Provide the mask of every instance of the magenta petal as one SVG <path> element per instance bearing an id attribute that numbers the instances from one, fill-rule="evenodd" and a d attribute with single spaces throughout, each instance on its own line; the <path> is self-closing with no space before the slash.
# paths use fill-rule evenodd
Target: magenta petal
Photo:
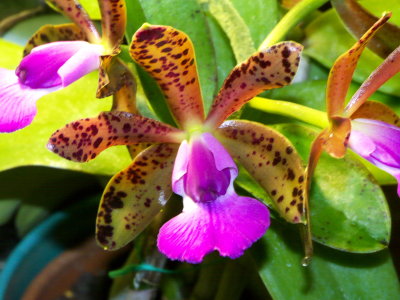
<path id="1" fill-rule="evenodd" d="M 188 198 L 184 198 L 184 207 L 183 212 L 166 223 L 161 227 L 158 237 L 158 246 L 160 251 L 172 260 L 178 260 L 193 263 L 197 263 L 201 262 L 204 256 L 212 251 L 217 250 L 223 256 L 234 258 L 238 257 L 257 240 L 262 237 L 270 224 L 269 213 L 267 207 L 256 199 L 236 195 L 231 187 L 227 195 L 220 197 L 214 201 L 196 203 Z"/>
<path id="2" fill-rule="evenodd" d="M 39 46 L 33 49 L 30 54 L 25 57 L 21 62 L 16 71 L 21 83 L 34 89 L 56 87 L 65 87 L 88 73 L 98 68 L 100 61 L 99 56 L 102 54 L 103 46 L 91 44 L 83 41 L 64 41 L 51 43 Z"/>
<path id="3" fill-rule="evenodd" d="M 221 144 L 209 133 L 203 133 L 202 135 L 195 137 L 188 144 L 186 141 L 182 143 L 179 149 L 174 168 L 172 179 L 172 185 L 174 192 L 182 196 L 188 196 L 195 202 L 215 200 L 218 197 L 225 194 L 230 184 L 232 178 L 237 177 L 237 169 L 233 160 Z"/>
<path id="4" fill-rule="evenodd" d="M 394 176 L 399 182 L 400 174 L 400 128 L 381 121 L 366 119 L 356 119 L 352 121 L 352 128 L 348 146 L 355 152 L 378 167 Z M 400 197 L 400 187 L 398 193 Z"/>
<path id="5" fill-rule="evenodd" d="M 36 113 L 36 101 L 43 96 L 55 90 L 54 88 L 50 89 L 32 89 L 20 84 L 18 78 L 15 74 L 14 70 L 0 69 L 0 132 L 12 132 L 25 127 L 31 123 Z"/>

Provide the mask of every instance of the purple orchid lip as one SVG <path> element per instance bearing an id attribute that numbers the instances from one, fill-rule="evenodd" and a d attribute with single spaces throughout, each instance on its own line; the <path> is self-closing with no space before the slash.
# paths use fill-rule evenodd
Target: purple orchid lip
<path id="1" fill-rule="evenodd" d="M 184 197 L 184 207 L 183 212 L 162 226 L 158 238 L 158 246 L 161 252 L 170 258 L 195 263 L 201 262 L 206 254 L 215 250 L 219 251 L 221 255 L 235 258 L 243 254 L 244 250 L 263 235 L 270 224 L 268 208 L 258 200 L 237 195 L 233 186 L 233 182 L 238 173 L 235 163 L 223 146 L 209 133 L 203 133 L 202 135 L 194 138 L 189 142 L 184 141 L 180 146 L 174 167 L 172 185 L 174 192 Z"/>
<path id="2" fill-rule="evenodd" d="M 356 153 L 378 167 L 394 176 L 399 182 L 400 176 L 400 128 L 381 121 L 360 118 L 352 120 L 352 129 L 349 141 L 349 147 Z M 397 191 L 400 197 L 400 185 Z"/>

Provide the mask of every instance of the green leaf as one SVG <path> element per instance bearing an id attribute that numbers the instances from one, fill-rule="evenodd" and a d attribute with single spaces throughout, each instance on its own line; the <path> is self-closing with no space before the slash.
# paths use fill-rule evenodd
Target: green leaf
<path id="1" fill-rule="evenodd" d="M 245 60 L 256 51 L 249 29 L 237 11 L 229 0 L 200 0 L 199 2 L 207 9 L 218 22 L 228 36 L 237 61 L 239 63 Z"/>
<path id="2" fill-rule="evenodd" d="M 17 199 L 5 199 L 1 196 L 0 203 L 0 227 L 8 222 L 9 222 L 14 215 L 20 204 L 20 201 Z"/>
<path id="3" fill-rule="evenodd" d="M 387 0 L 383 1 L 377 0 L 357 0 L 358 3 L 365 8 L 372 14 L 377 17 L 381 17 L 382 13 L 386 11 L 391 11 L 393 14 L 390 20 L 390 23 L 392 23 L 398 26 L 400 26 L 400 6 L 398 0 Z"/>
<path id="4" fill-rule="evenodd" d="M 111 105 L 111 99 L 95 99 L 98 73 L 94 72 L 82 78 L 68 87 L 60 91 L 55 92 L 44 97 L 38 101 L 38 114 L 31 125 L 21 130 L 11 133 L 0 135 L 0 171 L 20 166 L 33 165 L 49 166 L 54 167 L 81 171 L 98 174 L 112 175 L 126 166 L 130 163 L 130 157 L 125 147 L 121 146 L 117 147 L 113 147 L 103 153 L 92 162 L 81 164 L 68 161 L 52 153 L 46 149 L 46 145 L 51 134 L 68 123 L 86 117 L 96 117 L 100 111 L 108 110 Z M 5 52 L 9 55 L 0 57 L 0 67 L 15 68 L 19 62 L 22 52 L 22 48 L 7 42 L 1 41 L 0 46 L 3 53 Z"/>
<path id="5" fill-rule="evenodd" d="M 243 19 L 249 30 L 253 41 L 256 48 L 259 46 L 273 28 L 278 22 L 281 16 L 281 13 L 278 1 L 276 0 L 254 0 L 250 1 L 234 0 L 230 0 Z"/>
<path id="6" fill-rule="evenodd" d="M 320 159 L 313 178 L 310 199 L 311 225 L 314 240 L 333 248 L 351 252 L 367 253 L 377 251 L 386 247 L 389 243 L 391 222 L 389 210 L 383 193 L 380 187 L 361 163 L 353 159 L 348 155 L 343 159 L 335 159 L 324 153 Z M 305 161 L 307 159 L 311 142 L 316 136 L 317 132 L 300 125 L 279 125 L 275 127 L 292 142 Z"/>
<path id="7" fill-rule="evenodd" d="M 100 20 L 101 18 L 101 13 L 99 8 L 98 1 L 92 0 L 79 0 L 80 3 L 84 8 L 92 20 Z"/>
<path id="8" fill-rule="evenodd" d="M 306 33 L 307 36 L 306 43 L 309 47 L 306 47 L 305 53 L 313 58 L 323 65 L 329 68 L 333 65 L 334 61 L 343 53 L 347 51 L 356 42 L 355 38 L 350 35 L 343 26 L 334 10 L 329 10 L 321 15 L 306 27 Z M 354 81 L 361 83 L 369 76 L 371 72 L 383 62 L 381 58 L 368 49 L 366 49 L 361 56 L 356 70 L 353 77 Z M 393 95 L 400 96 L 400 74 L 397 74 L 380 88 L 379 90 L 385 93 Z"/>
<path id="9" fill-rule="evenodd" d="M 274 300 L 301 299 L 313 300 L 328 299 L 377 299 L 388 300 L 400 298 L 400 290 L 398 280 L 391 257 L 387 250 L 372 254 L 353 254 L 340 252 L 321 246 L 316 245 L 315 254 L 311 263 L 307 268 L 300 265 L 302 259 L 301 246 L 297 233 L 283 226 L 279 227 L 272 225 L 260 242 L 251 251 L 253 257 L 257 257 L 256 263 L 259 268 L 259 273 L 269 292 Z"/>

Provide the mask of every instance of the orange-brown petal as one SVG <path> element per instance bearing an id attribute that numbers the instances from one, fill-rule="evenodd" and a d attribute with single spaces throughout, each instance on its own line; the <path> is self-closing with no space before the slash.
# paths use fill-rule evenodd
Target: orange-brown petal
<path id="1" fill-rule="evenodd" d="M 385 122 L 396 126 L 400 126 L 400 119 L 396 112 L 394 111 L 388 106 L 380 102 L 372 101 L 368 101 L 363 104 L 356 110 L 354 114 L 352 114 L 351 119 L 363 118 L 377 120 Z"/>
<path id="2" fill-rule="evenodd" d="M 388 80 L 400 71 L 400 46 L 394 50 L 384 61 L 368 78 L 360 87 L 357 91 L 353 96 L 346 107 L 345 112 L 345 116 L 352 116 L 353 113 L 357 111 L 360 106 L 363 105 L 374 92 Z"/>
<path id="3" fill-rule="evenodd" d="M 339 57 L 335 62 L 330 72 L 328 80 L 326 97 L 328 117 L 331 117 L 335 115 L 339 115 L 343 114 L 345 97 L 352 79 L 353 74 L 360 56 L 368 42 L 381 27 L 387 22 L 391 15 L 390 13 L 387 13 L 374 24 L 353 46 L 353 47 Z"/>
<path id="4" fill-rule="evenodd" d="M 63 14 L 71 20 L 80 27 L 87 37 L 90 42 L 94 42 L 96 43 L 100 41 L 99 35 L 94 25 L 90 19 L 87 13 L 77 0 L 46 0 L 47 3 L 52 6 Z"/>
<path id="5" fill-rule="evenodd" d="M 117 48 L 120 44 L 124 36 L 126 26 L 127 18 L 126 7 L 125 0 L 98 0 L 102 17 L 102 37 L 105 42 L 108 49 L 111 50 Z"/>
<path id="6" fill-rule="evenodd" d="M 80 27 L 75 24 L 62 24 L 60 25 L 45 25 L 40 28 L 33 35 L 28 41 L 24 48 L 23 55 L 25 56 L 29 54 L 34 47 L 45 44 L 58 41 L 72 41 L 79 40 L 86 41 L 87 39 L 85 34 Z"/>
<path id="7" fill-rule="evenodd" d="M 304 212 L 304 203 L 306 195 L 306 185 L 305 170 L 300 157 L 291 143 L 282 135 L 276 131 L 264 125 L 254 122 L 239 120 L 225 121 L 220 128 L 216 131 L 219 139 L 226 148 L 233 158 L 237 159 L 263 188 L 267 191 L 281 216 L 291 223 L 306 223 Z"/>
<path id="8" fill-rule="evenodd" d="M 206 121 L 210 126 L 217 127 L 230 115 L 241 108 L 245 103 L 260 93 L 265 90 L 281 87 L 291 82 L 297 70 L 300 59 L 300 54 L 303 48 L 301 45 L 293 42 L 283 42 L 255 53 L 246 61 L 235 67 L 228 76 L 213 103 L 209 114 Z"/>
<path id="9" fill-rule="evenodd" d="M 130 49 L 130 54 L 134 60 L 146 70 L 158 83 L 163 92 L 169 107 L 176 121 L 181 127 L 186 128 L 192 124 L 196 124 L 201 123 L 204 119 L 204 112 L 201 94 L 196 65 L 194 49 L 191 41 L 186 34 L 178 30 L 168 26 L 162 26 L 145 24 L 134 34 Z"/>
<path id="10" fill-rule="evenodd" d="M 97 219 L 96 237 L 99 244 L 109 250 L 115 250 L 122 247 L 134 239 L 139 233 L 143 231 L 152 220 L 160 211 L 172 194 L 171 183 L 172 172 L 175 158 L 179 145 L 175 144 L 158 144 L 150 147 L 140 153 L 129 167 L 114 176 L 108 184 L 103 194 L 99 208 Z"/>
<path id="11" fill-rule="evenodd" d="M 96 157 L 99 153 L 108 148 L 115 145 L 127 145 L 141 143 L 180 143 L 182 139 L 182 133 L 180 130 L 157 121 L 137 115 L 124 112 L 103 112 L 98 117 L 84 119 L 67 124 L 64 128 L 56 131 L 51 137 L 48 144 L 49 149 L 60 156 L 73 161 L 82 162 L 88 161 Z"/>

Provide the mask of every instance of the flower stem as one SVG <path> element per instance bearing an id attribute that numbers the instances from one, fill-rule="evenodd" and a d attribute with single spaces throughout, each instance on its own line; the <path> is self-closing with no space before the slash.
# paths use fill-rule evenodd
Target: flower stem
<path id="1" fill-rule="evenodd" d="M 287 33 L 303 19 L 307 15 L 327 2 L 329 0 L 302 0 L 286 13 L 286 14 L 278 23 L 262 43 L 258 49 L 262 49 L 270 46 L 284 39 Z"/>
<path id="2" fill-rule="evenodd" d="M 274 100 L 258 97 L 254 97 L 249 103 L 250 106 L 254 108 L 265 112 L 278 114 L 281 115 L 291 117 L 316 126 L 322 128 L 328 127 L 329 124 L 326 112 L 324 112 L 301 105 L 295 103 L 284 101 L 278 100 Z"/>

